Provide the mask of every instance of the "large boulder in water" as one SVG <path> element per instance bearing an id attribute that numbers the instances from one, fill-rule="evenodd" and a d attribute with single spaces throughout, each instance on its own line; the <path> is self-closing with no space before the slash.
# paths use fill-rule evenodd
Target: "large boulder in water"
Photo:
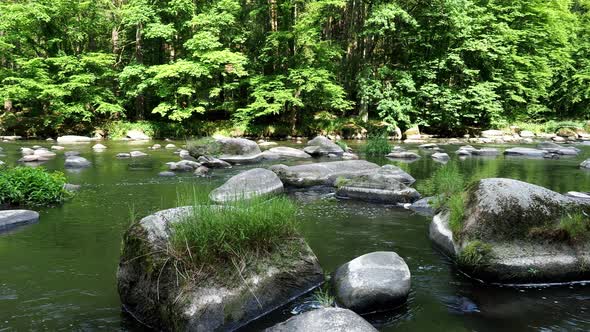
<path id="1" fill-rule="evenodd" d="M 131 140 L 140 140 L 138 141 L 150 140 L 150 137 L 140 130 L 130 130 L 126 132 L 126 137 Z"/>
<path id="2" fill-rule="evenodd" d="M 318 136 L 308 142 L 306 147 L 303 151 L 311 155 L 318 156 L 322 156 L 331 154 L 340 155 L 344 154 L 344 150 L 339 146 L 328 138 L 324 136 Z"/>
<path id="3" fill-rule="evenodd" d="M 335 180 L 340 176 L 348 176 L 361 173 L 372 170 L 376 170 L 380 168 L 378 165 L 364 160 L 349 160 L 345 161 L 340 161 L 316 163 L 293 166 L 279 165 L 273 165 L 270 169 L 277 174 L 284 184 L 299 187 L 306 187 L 318 185 L 333 185 Z"/>
<path id="4" fill-rule="evenodd" d="M 67 135 L 65 136 L 61 136 L 57 138 L 57 142 L 61 144 L 74 143 L 84 143 L 91 142 L 93 138 L 83 136 Z"/>
<path id="5" fill-rule="evenodd" d="M 288 320 L 265 330 L 265 332 L 377 332 L 378 330 L 360 316 L 350 310 L 341 308 L 324 308 L 310 311 L 309 311 L 291 318 Z"/>
<path id="6" fill-rule="evenodd" d="M 531 148 L 521 147 L 514 147 L 516 148 L 511 148 L 504 151 L 504 154 L 508 156 L 517 156 L 535 158 L 542 158 L 546 157 L 549 153 L 549 152 L 544 150 Z"/>
<path id="7" fill-rule="evenodd" d="M 273 255 L 269 255 L 250 260 L 242 267 L 239 280 L 228 281 L 229 275 L 223 271 L 231 268 L 225 266 L 220 268 L 220 275 L 196 274 L 194 278 L 182 278 L 167 252 L 170 245 L 171 225 L 185 218 L 191 213 L 192 207 L 182 207 L 158 212 L 145 218 L 131 226 L 124 236 L 122 253 L 117 274 L 119 293 L 124 309 L 141 322 L 157 330 L 202 331 L 223 331 L 234 330 L 259 317 L 287 303 L 317 286 L 323 281 L 323 272 L 313 252 L 301 238 L 294 238 L 288 243 L 279 244 L 290 248 L 276 248 Z"/>
<path id="8" fill-rule="evenodd" d="M 220 138 L 215 140 L 217 142 L 220 154 L 218 158 L 227 162 L 231 163 L 254 162 L 260 161 L 262 158 L 262 153 L 257 143 L 248 139 L 240 138 Z"/>
<path id="9" fill-rule="evenodd" d="M 553 282 L 568 281 L 590 277 L 590 271 L 586 267 L 590 258 L 590 243 L 579 238 L 580 234 L 571 233 L 567 221 L 568 215 L 577 211 L 590 211 L 589 203 L 569 197 L 539 186 L 511 179 L 492 178 L 479 181 L 466 195 L 467 199 L 462 220 L 451 229 L 449 212 L 442 211 L 435 215 L 430 227 L 430 238 L 449 255 L 456 258 L 465 271 L 482 280 L 509 283 Z M 580 224 L 582 235 L 589 229 L 585 224 Z"/>
<path id="10" fill-rule="evenodd" d="M 38 222 L 39 218 L 39 213 L 34 211 L 26 210 L 4 210 L 0 212 L 0 231 L 8 230 L 8 229 L 22 225 Z"/>
<path id="11" fill-rule="evenodd" d="M 340 177 L 334 182 L 337 187 L 336 193 L 338 197 L 385 203 L 389 204 L 406 203 L 412 203 L 420 198 L 420 194 L 414 189 L 405 184 L 414 183 L 414 179 L 408 174 L 398 168 L 388 167 L 383 167 L 379 169 Z"/>
<path id="12" fill-rule="evenodd" d="M 66 158 L 65 163 L 65 167 L 68 168 L 83 168 L 88 167 L 92 164 L 87 159 L 79 156 L 71 156 Z"/>
<path id="13" fill-rule="evenodd" d="M 568 156 L 574 156 L 579 154 L 581 150 L 577 148 L 573 147 L 565 147 L 561 145 L 551 142 L 542 142 L 537 145 L 538 149 L 544 150 L 550 153 L 554 153 L 556 154 Z"/>
<path id="14" fill-rule="evenodd" d="M 283 184 L 277 175 L 273 172 L 269 170 L 261 168 L 255 168 L 240 173 L 229 179 L 226 183 L 212 191 L 209 196 L 211 200 L 217 203 L 222 203 L 239 199 L 248 199 L 257 196 L 279 193 L 283 192 Z"/>
<path id="15" fill-rule="evenodd" d="M 337 269 L 332 280 L 334 286 L 336 301 L 340 306 L 350 309 L 361 314 L 389 310 L 405 302 L 410 291 L 411 283 L 410 271 L 404 260 L 394 252 L 373 252 L 359 257 L 343 265 Z"/>

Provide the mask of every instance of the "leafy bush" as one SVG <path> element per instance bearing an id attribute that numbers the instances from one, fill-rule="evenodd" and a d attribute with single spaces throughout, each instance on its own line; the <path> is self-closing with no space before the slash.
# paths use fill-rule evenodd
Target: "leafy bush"
<path id="1" fill-rule="evenodd" d="M 240 199 L 223 205 L 215 205 L 208 199 L 208 191 L 201 190 L 192 192 L 192 202 L 193 212 L 187 217 L 173 225 L 171 241 L 177 256 L 188 257 L 192 266 L 199 266 L 228 261 L 239 260 L 245 257 L 263 256 L 271 253 L 273 249 L 288 242 L 296 232 L 296 207 L 288 198 L 276 196 L 269 198 L 254 198 L 247 200 Z"/>
<path id="2" fill-rule="evenodd" d="M 383 156 L 391 152 L 391 147 L 387 138 L 386 134 L 379 134 L 377 135 L 369 136 L 366 144 L 363 149 L 366 154 L 370 156 Z"/>
<path id="3" fill-rule="evenodd" d="M 60 203 L 70 195 L 64 188 L 66 181 L 65 175 L 60 172 L 49 172 L 42 168 L 20 167 L 14 168 L 3 168 L 0 173 L 0 204 L 19 205 L 46 205 Z"/>

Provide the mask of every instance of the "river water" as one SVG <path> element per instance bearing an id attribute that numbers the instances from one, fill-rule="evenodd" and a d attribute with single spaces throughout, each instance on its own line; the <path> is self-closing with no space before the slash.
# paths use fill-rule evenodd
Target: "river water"
<path id="1" fill-rule="evenodd" d="M 82 185 L 82 189 L 70 200 L 61 206 L 40 209 L 40 222 L 0 234 L 0 331 L 49 330 L 109 330 L 134 331 L 143 329 L 122 312 L 116 288 L 116 274 L 122 235 L 133 214 L 142 217 L 158 210 L 175 206 L 178 192 L 192 186 L 203 188 L 218 185 L 242 170 L 261 165 L 237 166 L 228 170 L 212 170 L 212 178 L 196 178 L 189 173 L 173 178 L 157 177 L 165 162 L 178 160 L 171 150 L 147 151 L 147 147 L 157 142 L 148 143 L 102 142 L 109 148 L 102 153 L 92 152 L 90 144 L 66 146 L 66 150 L 77 150 L 92 163 L 92 167 L 78 171 L 65 171 L 69 182 Z M 483 285 L 464 276 L 432 246 L 428 238 L 429 219 L 398 207 L 323 198 L 322 193 L 296 192 L 291 194 L 300 207 L 300 230 L 317 256 L 325 271 L 332 272 L 340 265 L 360 255 L 375 251 L 395 251 L 406 260 L 412 274 L 412 292 L 406 305 L 387 313 L 367 317 L 380 331 L 585 331 L 590 330 L 590 285 L 518 288 Z M 514 158 L 469 158 L 457 161 L 464 176 L 514 178 L 541 185 L 559 192 L 576 191 L 590 191 L 590 173 L 578 168 L 579 163 L 590 156 L 590 147 L 583 146 L 581 156 L 556 160 L 542 160 Z M 423 158 L 413 163 L 395 162 L 380 158 L 372 161 L 381 164 L 391 163 L 402 167 L 420 181 L 428 177 L 440 164 L 432 161 L 423 151 Z M 305 302 L 303 298 L 248 326 L 245 330 L 259 330 L 289 317 L 291 311 Z M 18 148 L 37 144 L 49 147 L 52 143 L 27 141 L 0 144 L 4 151 L 0 158 L 12 166 L 20 156 Z M 115 159 L 116 153 L 140 150 L 150 153 L 148 157 L 122 160 Z M 58 156 L 44 165 L 49 170 L 63 170 L 64 154 L 58 151 Z M 453 159 L 457 146 L 443 146 Z M 358 143 L 349 142 L 354 149 Z"/>

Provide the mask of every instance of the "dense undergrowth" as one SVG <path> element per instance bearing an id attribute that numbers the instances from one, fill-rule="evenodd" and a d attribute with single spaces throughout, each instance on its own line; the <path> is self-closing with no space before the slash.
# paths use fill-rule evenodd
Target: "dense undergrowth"
<path id="1" fill-rule="evenodd" d="M 71 194 L 63 188 L 66 182 L 65 174 L 59 172 L 49 172 L 42 168 L 24 167 L 9 168 L 0 166 L 0 204 L 15 205 L 49 205 L 63 202 Z"/>

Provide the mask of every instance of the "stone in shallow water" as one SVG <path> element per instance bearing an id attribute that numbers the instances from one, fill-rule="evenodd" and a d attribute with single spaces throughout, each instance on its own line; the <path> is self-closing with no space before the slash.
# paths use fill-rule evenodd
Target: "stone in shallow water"
<path id="1" fill-rule="evenodd" d="M 122 159 L 127 158 L 131 158 L 131 155 L 128 153 L 118 153 L 116 156 L 116 158 Z"/>
<path id="2" fill-rule="evenodd" d="M 522 147 L 514 147 L 516 148 L 511 148 L 504 151 L 504 154 L 510 156 L 521 156 L 525 157 L 544 158 L 548 153 L 547 151 L 539 149 L 528 148 Z"/>
<path id="3" fill-rule="evenodd" d="M 265 332 L 377 332 L 378 330 L 360 316 L 350 310 L 339 308 L 324 308 L 306 312 L 302 314 L 293 317 L 286 321 L 265 330 Z"/>
<path id="4" fill-rule="evenodd" d="M 479 149 L 476 149 L 472 151 L 471 150 L 472 155 L 479 156 L 496 156 L 499 154 L 499 150 L 494 148 L 483 148 Z"/>
<path id="5" fill-rule="evenodd" d="M 442 153 L 439 152 L 435 153 L 430 157 L 436 161 L 442 162 L 446 162 L 450 160 L 450 156 L 446 153 Z"/>
<path id="6" fill-rule="evenodd" d="M 397 152 L 394 151 L 386 155 L 386 157 L 394 159 L 417 159 L 421 157 L 417 154 L 416 153 L 403 151 Z"/>
<path id="7" fill-rule="evenodd" d="M 590 159 L 587 159 L 585 160 L 580 164 L 580 168 L 590 169 Z"/>
<path id="8" fill-rule="evenodd" d="M 105 145 L 101 144 L 96 144 L 91 148 L 94 150 L 103 150 L 108 148 Z"/>
<path id="9" fill-rule="evenodd" d="M 88 167 L 92 164 L 88 160 L 82 157 L 76 156 L 70 156 L 72 157 L 67 157 L 65 161 L 65 167 L 68 168 L 83 168 Z"/>
<path id="10" fill-rule="evenodd" d="M 372 170 L 376 170 L 380 168 L 378 165 L 364 160 L 348 160 L 344 161 L 324 162 L 293 166 L 279 165 L 273 165 L 270 169 L 277 174 L 284 184 L 299 187 L 307 187 L 319 185 L 333 185 L 337 177 L 342 176 L 348 176 Z"/>
<path id="11" fill-rule="evenodd" d="M 193 207 L 183 207 L 155 213 L 134 224 L 124 235 L 122 252 L 117 273 L 118 290 L 123 306 L 133 317 L 157 330 L 168 330 L 172 328 L 181 331 L 231 331 L 239 328 L 254 319 L 264 315 L 318 286 L 323 280 L 323 272 L 313 252 L 301 238 L 293 237 L 290 242 L 279 244 L 290 248 L 277 248 L 274 257 L 261 257 L 248 263 L 241 275 L 236 282 L 228 282 L 226 275 L 216 276 L 198 276 L 186 282 L 178 283 L 178 273 L 173 264 L 164 264 L 170 258 L 162 248 L 167 248 L 170 244 L 171 225 L 186 218 Z"/>
<path id="12" fill-rule="evenodd" d="M 37 212 L 28 210 L 0 210 L 0 231 L 6 230 L 17 226 L 27 224 L 34 223 L 38 222 L 39 218 L 39 214 Z"/>
<path id="13" fill-rule="evenodd" d="M 209 168 L 231 168 L 231 164 L 225 161 L 209 156 L 200 156 L 197 160 L 200 164 Z"/>
<path id="14" fill-rule="evenodd" d="M 396 307 L 405 302 L 410 291 L 411 283 L 410 271 L 406 263 L 397 253 L 381 251 L 363 255 L 343 265 L 337 269 L 332 280 L 335 292 L 336 302 L 341 306 L 362 314 L 379 311 L 385 311 Z"/>
<path id="15" fill-rule="evenodd" d="M 93 140 L 89 137 L 70 135 L 65 135 L 67 136 L 62 136 L 57 138 L 57 142 L 62 144 L 69 143 L 85 143 L 90 142 Z"/>
<path id="16" fill-rule="evenodd" d="M 234 176 L 221 186 L 213 190 L 209 196 L 212 201 L 218 203 L 222 203 L 239 199 L 249 199 L 258 196 L 284 192 L 283 184 L 277 175 L 273 172 L 269 170 L 261 168 L 256 168 L 242 172 Z"/>
<path id="17" fill-rule="evenodd" d="M 126 137 L 130 139 L 131 140 L 150 140 L 150 137 L 140 130 L 130 130 L 126 133 Z"/>
<path id="18" fill-rule="evenodd" d="M 169 171 L 164 171 L 157 174 L 161 177 L 174 177 L 177 175 L 173 172 Z"/>
<path id="19" fill-rule="evenodd" d="M 129 153 L 132 158 L 140 157 L 144 157 L 149 155 L 145 153 L 140 151 L 132 151 Z"/>
<path id="20" fill-rule="evenodd" d="M 335 182 L 337 188 L 336 193 L 338 197 L 378 202 L 389 204 L 406 203 L 410 203 L 415 201 L 420 198 L 420 194 L 414 189 L 407 186 L 403 182 L 411 184 L 415 181 L 410 175 L 397 168 L 383 166 L 380 170 L 374 170 L 346 176 L 339 177 Z"/>
<path id="21" fill-rule="evenodd" d="M 303 151 L 309 154 L 316 156 L 322 156 L 332 154 L 339 156 L 343 154 L 344 150 L 338 145 L 328 138 L 324 136 L 318 136 L 311 140 L 307 142 L 307 146 Z"/>
<path id="22" fill-rule="evenodd" d="M 80 152 L 78 151 L 68 151 L 64 153 L 65 158 L 66 157 L 79 156 L 80 154 Z"/>
<path id="23" fill-rule="evenodd" d="M 275 154 L 282 158 L 299 158 L 304 159 L 311 158 L 311 155 L 310 155 L 303 151 L 302 150 L 288 147 L 275 147 L 270 149 L 269 148 L 268 152 Z"/>

